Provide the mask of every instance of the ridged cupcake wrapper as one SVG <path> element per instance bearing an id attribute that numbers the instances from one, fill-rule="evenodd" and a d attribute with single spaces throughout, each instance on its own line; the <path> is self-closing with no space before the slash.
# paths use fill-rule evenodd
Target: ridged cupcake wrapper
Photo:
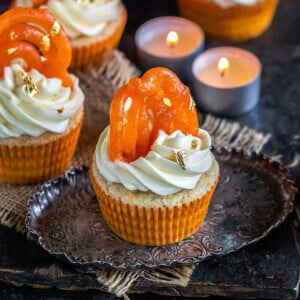
<path id="1" fill-rule="evenodd" d="M 232 41 L 242 41 L 257 37 L 265 31 L 270 25 L 277 7 L 278 0 L 266 0 L 250 6 L 240 5 L 233 6 L 225 9 L 213 2 L 209 2 L 201 0 L 177 0 L 179 11 L 181 15 L 198 23 L 202 27 L 206 34 L 208 36 L 212 38 L 221 39 Z"/>
<path id="2" fill-rule="evenodd" d="M 173 207 L 159 208 L 149 208 L 127 204 L 112 198 L 104 193 L 95 180 L 91 172 L 90 172 L 92 184 L 96 193 L 100 208 L 104 219 L 111 230 L 117 235 L 126 241 L 141 245 L 152 246 L 166 245 L 180 241 L 194 233 L 202 223 L 206 216 L 210 201 L 216 186 L 218 179 L 202 198 L 196 199 L 187 204 L 179 205 Z"/>
<path id="3" fill-rule="evenodd" d="M 125 8 L 124 8 L 122 17 L 122 21 L 117 28 L 115 33 L 110 36 L 108 36 L 105 40 L 101 40 L 97 41 L 97 36 L 93 41 L 89 40 L 89 44 L 75 45 L 71 40 L 72 50 L 72 59 L 70 67 L 70 70 L 75 70 L 78 68 L 86 66 L 92 64 L 97 64 L 101 63 L 108 53 L 117 47 L 119 43 L 125 27 L 127 19 L 127 14 Z"/>
<path id="4" fill-rule="evenodd" d="M 54 141 L 38 145 L 26 146 L 0 145 L 0 181 L 15 184 L 26 184 L 40 182 L 47 180 L 56 176 L 63 172 L 68 166 L 74 154 L 79 136 L 82 123 L 82 119 L 76 127 L 67 134 Z"/>

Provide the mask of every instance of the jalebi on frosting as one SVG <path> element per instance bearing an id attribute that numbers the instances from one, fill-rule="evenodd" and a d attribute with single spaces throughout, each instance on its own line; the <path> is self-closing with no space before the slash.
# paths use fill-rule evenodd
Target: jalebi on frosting
<path id="1" fill-rule="evenodd" d="M 63 29 L 51 13 L 46 9 L 38 9 L 21 7 L 17 7 L 7 11 L 1 15 L 0 30 L 0 45 L 1 43 L 0 54 L 1 58 L 0 63 L 0 78 L 3 77 L 3 71 L 5 66 L 9 66 L 14 59 L 21 59 L 25 62 L 24 69 L 27 71 L 31 69 L 35 69 L 49 78 L 52 77 L 60 78 L 64 86 L 68 86 L 72 87 L 73 82 L 67 70 L 70 64 L 72 55 L 71 47 L 67 37 Z"/>

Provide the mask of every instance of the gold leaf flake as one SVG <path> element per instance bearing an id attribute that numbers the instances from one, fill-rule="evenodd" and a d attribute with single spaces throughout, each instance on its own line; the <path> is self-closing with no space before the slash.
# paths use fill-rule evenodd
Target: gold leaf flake
<path id="1" fill-rule="evenodd" d="M 133 99 L 130 97 L 128 97 L 125 102 L 124 107 L 124 109 L 122 121 L 122 126 L 126 126 L 128 121 L 127 120 L 126 115 L 127 117 L 128 112 L 131 107 Z"/>
<path id="2" fill-rule="evenodd" d="M 190 99 L 189 110 L 193 111 L 196 106 L 196 103 L 194 101 L 192 97 L 190 97 Z"/>
<path id="3" fill-rule="evenodd" d="M 126 126 L 128 121 L 127 122 L 127 118 L 124 116 L 123 115 L 122 122 L 122 126 Z"/>
<path id="4" fill-rule="evenodd" d="M 183 170 L 187 169 L 186 168 L 186 166 L 184 162 L 184 156 L 186 156 L 187 155 L 189 151 L 186 149 L 173 149 L 173 150 L 175 154 L 176 161 Z"/>
<path id="5" fill-rule="evenodd" d="M 11 40 L 15 40 L 17 37 L 17 35 L 15 31 L 11 31 L 10 34 L 10 38 Z"/>
<path id="6" fill-rule="evenodd" d="M 124 113 L 127 114 L 132 104 L 132 100 L 133 101 L 131 97 L 128 97 L 124 105 Z"/>
<path id="7" fill-rule="evenodd" d="M 50 38 L 48 34 L 47 34 L 43 36 L 42 41 L 42 50 L 47 51 L 49 50 L 50 46 Z"/>
<path id="8" fill-rule="evenodd" d="M 193 141 L 192 139 L 191 146 L 192 150 L 194 150 L 198 147 L 199 143 L 198 140 L 194 139 Z"/>
<path id="9" fill-rule="evenodd" d="M 20 77 L 23 81 L 25 85 L 25 91 L 28 95 L 33 96 L 34 96 L 40 92 L 36 84 L 30 75 L 24 71 L 20 71 L 19 74 Z"/>
<path id="10" fill-rule="evenodd" d="M 8 55 L 10 55 L 14 53 L 17 49 L 16 47 L 14 48 L 9 48 L 7 51 Z"/>
<path id="11" fill-rule="evenodd" d="M 171 102 L 169 98 L 164 97 L 163 99 L 163 103 L 168 107 L 171 107 L 172 106 Z"/>
<path id="12" fill-rule="evenodd" d="M 52 27 L 50 32 L 51 36 L 55 36 L 58 35 L 58 34 L 60 30 L 60 25 L 58 21 L 55 21 Z"/>

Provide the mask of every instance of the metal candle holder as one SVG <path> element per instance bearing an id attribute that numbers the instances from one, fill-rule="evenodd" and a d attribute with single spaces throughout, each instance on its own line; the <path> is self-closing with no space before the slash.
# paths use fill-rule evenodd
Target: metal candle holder
<path id="1" fill-rule="evenodd" d="M 180 17 L 167 16 L 151 19 L 139 27 L 135 35 L 135 40 L 137 51 L 137 55 L 140 67 L 143 71 L 145 71 L 150 68 L 160 66 L 167 67 L 176 73 L 183 82 L 188 83 L 192 80 L 191 66 L 194 59 L 204 48 L 204 34 L 200 26 L 189 20 Z M 169 31 L 177 31 L 179 39 L 178 45 L 170 47 L 166 43 L 165 39 Z"/>
<path id="2" fill-rule="evenodd" d="M 193 75 L 192 84 L 192 94 L 200 110 L 222 116 L 227 117 L 237 116 L 250 111 L 257 105 L 260 96 L 261 64 L 257 57 L 248 51 L 233 47 L 218 47 L 207 50 L 198 56 L 194 61 L 192 65 L 192 71 Z M 218 73 L 214 76 L 211 68 L 218 68 L 213 64 L 221 57 L 227 57 L 229 61 L 233 61 L 240 69 L 236 72 L 235 77 L 227 82 L 224 80 L 224 85 L 220 84 L 221 80 Z M 231 73 L 223 75 L 230 77 Z"/>

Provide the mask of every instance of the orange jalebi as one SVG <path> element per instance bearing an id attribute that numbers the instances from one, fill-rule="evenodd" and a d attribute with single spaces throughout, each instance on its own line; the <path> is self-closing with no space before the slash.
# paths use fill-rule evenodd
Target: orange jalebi
<path id="1" fill-rule="evenodd" d="M 112 102 L 110 112 L 110 138 L 109 154 L 112 161 L 118 160 L 129 162 L 147 154 L 152 144 L 157 137 L 160 129 L 169 134 L 176 130 L 180 130 L 185 134 L 198 135 L 198 119 L 193 100 L 191 98 L 189 88 L 183 84 L 175 74 L 171 70 L 162 67 L 158 67 L 149 70 L 140 78 L 133 78 L 125 85 L 118 90 Z"/>
<path id="2" fill-rule="evenodd" d="M 27 63 L 27 69 L 36 68 L 40 71 L 47 77 L 56 77 L 61 79 L 64 86 L 71 86 L 72 88 L 73 83 L 67 71 L 71 61 L 72 51 L 69 41 L 63 29 L 50 12 L 46 9 L 38 9 L 21 7 L 17 7 L 8 10 L 0 16 L 0 44 L 4 46 L 1 52 L 2 54 L 0 64 L 0 77 L 3 77 L 3 70 L 5 66 L 9 65 L 12 60 L 16 58 L 21 58 Z M 35 54 L 29 55 L 29 47 Z M 40 61 L 36 57 L 37 51 L 40 55 Z"/>

